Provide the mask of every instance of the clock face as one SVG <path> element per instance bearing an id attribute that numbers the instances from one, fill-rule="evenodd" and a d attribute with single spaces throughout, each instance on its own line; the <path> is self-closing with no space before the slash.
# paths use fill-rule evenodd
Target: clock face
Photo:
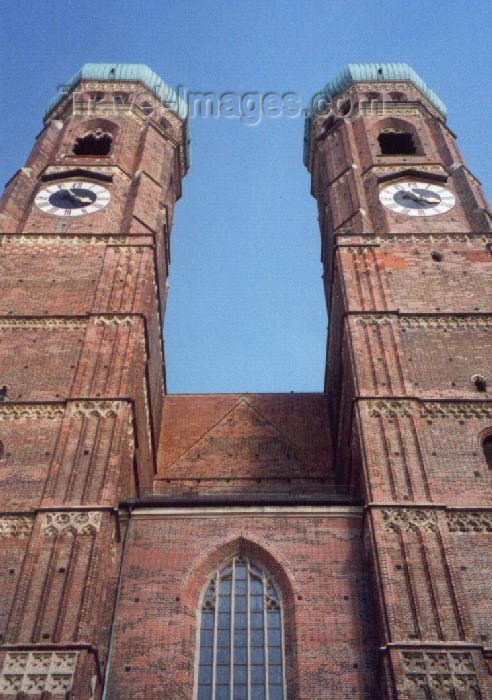
<path id="1" fill-rule="evenodd" d="M 36 206 L 46 214 L 67 217 L 75 217 L 96 212 L 106 207 L 110 200 L 110 192 L 104 187 L 89 181 L 71 180 L 53 184 L 39 192 L 35 199 Z"/>
<path id="2" fill-rule="evenodd" d="M 399 181 L 382 189 L 379 196 L 380 201 L 385 207 L 394 212 L 411 216 L 433 216 L 447 212 L 455 206 L 455 197 L 449 190 L 442 186 L 420 181 Z"/>

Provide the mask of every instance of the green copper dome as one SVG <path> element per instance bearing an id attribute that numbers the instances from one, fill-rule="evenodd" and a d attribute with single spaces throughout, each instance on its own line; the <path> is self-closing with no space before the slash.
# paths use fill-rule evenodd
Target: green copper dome
<path id="1" fill-rule="evenodd" d="M 315 97 L 330 100 L 355 82 L 366 81 L 374 82 L 379 81 L 409 81 L 440 113 L 445 120 L 447 112 L 446 105 L 438 96 L 407 63 L 366 63 L 364 64 L 349 64 L 343 69 L 318 92 L 312 99 L 306 111 L 304 151 L 304 164 L 308 165 L 310 139 L 311 120 L 315 113 L 313 109 L 313 101 Z"/>
<path id="2" fill-rule="evenodd" d="M 181 119 L 186 120 L 187 140 L 187 155 L 189 160 L 189 136 L 188 111 L 186 102 L 179 99 L 173 89 L 166 83 L 150 68 L 144 64 L 98 63 L 86 63 L 64 86 L 67 92 L 81 80 L 110 81 L 126 81 L 139 82 L 146 86 L 154 95 Z M 50 114 L 67 93 L 63 91 L 50 101 L 45 110 L 45 117 Z"/>

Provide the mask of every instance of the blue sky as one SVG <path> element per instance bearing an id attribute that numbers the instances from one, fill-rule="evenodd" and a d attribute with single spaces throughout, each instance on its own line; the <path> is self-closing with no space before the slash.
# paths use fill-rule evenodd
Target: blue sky
<path id="1" fill-rule="evenodd" d="M 486 167 L 491 160 L 490 119 L 490 29 L 492 13 L 488 2 L 398 0 L 277 2 L 155 1 L 106 0 L 97 2 L 80 0 L 2 1 L 0 9 L 1 106 L 2 155 L 0 181 L 5 182 L 25 159 L 40 128 L 43 108 L 56 91 L 84 62 L 145 62 L 172 86 L 185 85 L 189 90 L 221 92 L 296 92 L 304 102 L 348 62 L 407 61 L 448 105 L 448 124 L 456 134 L 469 167 L 483 183 L 489 198 L 492 186 Z M 281 117 L 250 126 L 233 119 L 192 119 L 192 163 L 176 213 L 172 244 L 171 286 L 165 328 L 168 386 L 169 392 L 272 391 L 316 391 L 322 389 L 327 321 L 323 297 L 316 208 L 302 161 L 303 120 Z"/>

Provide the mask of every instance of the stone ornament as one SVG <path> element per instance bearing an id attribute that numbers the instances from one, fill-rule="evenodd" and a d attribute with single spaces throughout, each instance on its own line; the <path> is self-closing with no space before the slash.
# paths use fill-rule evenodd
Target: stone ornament
<path id="1" fill-rule="evenodd" d="M 69 404 L 69 413 L 74 417 L 80 418 L 91 417 L 103 418 L 110 417 L 116 417 L 119 413 L 122 403 L 127 403 L 123 401 L 94 401 L 86 400 L 84 401 L 74 401 Z"/>
<path id="2" fill-rule="evenodd" d="M 45 691 L 55 694 L 64 694 L 71 689 L 78 653 L 74 652 L 7 652 L 0 678 L 0 692 L 7 695 L 23 692 L 29 695 L 36 695 Z"/>
<path id="3" fill-rule="evenodd" d="M 467 652 L 450 652 L 430 651 L 426 652 L 414 651 L 406 651 L 401 653 L 405 675 L 405 687 L 410 691 L 418 688 L 429 692 L 440 691 L 471 690 L 478 694 L 469 697 L 478 697 L 479 685 L 471 654 Z"/>
<path id="4" fill-rule="evenodd" d="M 387 325 L 391 324 L 392 318 L 388 315 L 379 315 L 377 316 L 355 316 L 355 323 L 362 326 L 371 325 Z"/>
<path id="5" fill-rule="evenodd" d="M 372 417 L 401 417 L 414 415 L 412 409 L 412 404 L 407 400 L 396 400 L 380 399 L 378 400 L 373 400 L 369 401 L 369 415 Z"/>
<path id="6" fill-rule="evenodd" d="M 65 410 L 64 404 L 16 404 L 8 402 L 0 405 L 0 421 L 14 420 L 55 419 L 63 417 Z"/>
<path id="7" fill-rule="evenodd" d="M 101 245 L 126 245 L 128 240 L 126 236 L 115 236 L 102 233 L 97 235 L 67 234 L 61 232 L 58 234 L 37 234 L 33 235 L 19 234 L 8 234 L 0 235 L 0 245 L 11 244 L 21 244 L 30 247 L 37 246 L 41 244 L 51 245 L 52 243 L 68 245 L 92 245 L 96 244 Z"/>
<path id="8" fill-rule="evenodd" d="M 98 326 L 122 326 L 131 327 L 135 321 L 135 316 L 129 315 L 93 315 L 81 317 L 63 318 L 0 318 L 0 329 L 5 330 L 61 330 L 85 328 L 91 321 Z"/>
<path id="9" fill-rule="evenodd" d="M 438 530 L 437 519 L 435 511 L 428 509 L 402 508 L 383 509 L 382 514 L 385 527 L 388 531 L 399 532 L 415 532 L 419 531 L 428 532 L 434 532 Z"/>
<path id="10" fill-rule="evenodd" d="M 466 419 L 471 418 L 480 419 L 492 417 L 492 402 L 477 401 L 467 402 L 453 402 L 445 401 L 423 402 L 410 399 L 380 399 L 368 401 L 370 417 L 403 417 L 438 418 L 442 417 L 449 418 Z"/>
<path id="11" fill-rule="evenodd" d="M 398 317 L 398 322 L 400 326 L 408 328 L 471 328 L 475 327 L 484 328 L 492 328 L 492 315 L 470 315 L 464 316 L 442 315 L 436 316 L 402 316 Z"/>
<path id="12" fill-rule="evenodd" d="M 420 407 L 420 416 L 426 418 L 448 417 L 455 418 L 477 418 L 479 419 L 492 417 L 492 403 L 482 402 L 448 402 L 423 402 Z"/>
<path id="13" fill-rule="evenodd" d="M 33 524 L 33 518 L 26 516 L 2 516 L 0 519 L 0 537 L 22 537 L 29 536 L 32 530 Z"/>
<path id="14" fill-rule="evenodd" d="M 59 330 L 86 328 L 89 318 L 24 318 L 2 318 L 0 321 L 0 329 L 9 330 L 36 330 L 40 329 Z"/>
<path id="15" fill-rule="evenodd" d="M 446 513 L 448 529 L 452 532 L 492 532 L 492 511 L 453 511 Z"/>
<path id="16" fill-rule="evenodd" d="M 41 525 L 41 532 L 47 536 L 65 536 L 90 535 L 99 532 L 101 520 L 101 511 L 85 511 L 69 512 L 65 511 L 63 512 L 54 512 L 46 513 L 42 516 Z"/>
<path id="17" fill-rule="evenodd" d="M 124 326 L 129 327 L 133 326 L 135 321 L 135 317 L 130 315 L 122 316 L 115 315 L 109 316 L 104 316 L 100 316 L 94 317 L 94 324 L 98 326 Z"/>

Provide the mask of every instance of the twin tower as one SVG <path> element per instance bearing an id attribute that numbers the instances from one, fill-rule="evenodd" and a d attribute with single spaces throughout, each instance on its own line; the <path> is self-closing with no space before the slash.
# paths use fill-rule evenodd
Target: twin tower
<path id="1" fill-rule="evenodd" d="M 306 117 L 305 161 L 318 205 L 329 329 L 325 392 L 317 394 L 167 395 L 162 338 L 173 213 L 189 163 L 188 116 L 167 85 L 145 65 L 86 64 L 48 108 L 42 130 L 27 161 L 8 183 L 0 208 L 0 699 L 93 700 L 486 700 L 492 698 L 492 284 L 492 220 L 478 181 L 466 166 L 446 121 L 444 104 L 407 64 L 350 64 L 322 90 Z"/>

